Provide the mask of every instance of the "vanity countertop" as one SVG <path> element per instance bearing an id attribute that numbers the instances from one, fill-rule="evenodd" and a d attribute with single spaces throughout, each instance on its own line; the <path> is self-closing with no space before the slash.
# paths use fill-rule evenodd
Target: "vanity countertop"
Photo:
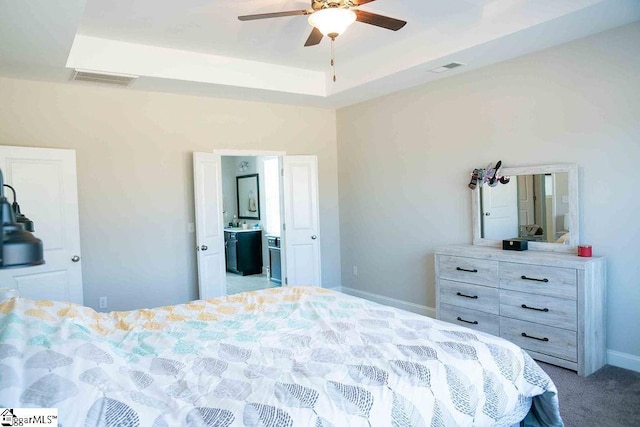
<path id="1" fill-rule="evenodd" d="M 244 229 L 241 227 L 226 227 L 225 226 L 224 231 L 237 232 L 244 232 L 257 231 L 261 231 L 261 229 L 250 228 Z"/>

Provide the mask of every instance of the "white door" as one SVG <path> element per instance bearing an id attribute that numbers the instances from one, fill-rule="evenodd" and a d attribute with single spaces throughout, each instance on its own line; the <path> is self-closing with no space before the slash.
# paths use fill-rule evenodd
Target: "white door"
<path id="1" fill-rule="evenodd" d="M 532 175 L 525 175 L 521 176 L 517 176 L 518 198 L 519 220 L 519 225 L 529 225 L 536 224 L 535 217 L 535 200 L 533 180 L 534 176 Z"/>
<path id="2" fill-rule="evenodd" d="M 226 295 L 226 270 L 223 223 L 222 200 L 222 184 L 221 159 L 219 155 L 208 153 L 193 152 L 194 170 L 194 191 L 196 226 L 196 248 L 198 271 L 199 295 L 200 299 L 212 298 Z"/>
<path id="3" fill-rule="evenodd" d="M 45 264 L 39 266 L 0 270 L 0 287 L 18 288 L 21 296 L 33 299 L 45 299 L 78 303 L 83 305 L 83 295 L 79 227 L 76 164 L 75 150 L 69 150 L 4 146 L 0 146 L 0 166 L 4 174 L 5 183 L 14 187 L 22 213 L 34 222 L 34 235 L 43 241 Z M 5 197 L 13 203 L 11 191 L 5 188 Z"/>
<path id="4" fill-rule="evenodd" d="M 484 185 L 481 190 L 482 194 L 482 208 L 483 237 L 487 239 L 501 240 L 518 236 L 518 217 L 517 194 L 517 183 L 509 183 L 507 184 L 499 184 L 495 187 L 491 187 Z"/>
<path id="5" fill-rule="evenodd" d="M 321 270 L 318 189 L 317 164 L 317 156 L 283 156 L 283 180 L 284 192 L 283 196 L 284 208 L 284 224 L 283 231 L 286 263 L 284 276 L 288 285 L 306 285 L 321 286 Z"/>

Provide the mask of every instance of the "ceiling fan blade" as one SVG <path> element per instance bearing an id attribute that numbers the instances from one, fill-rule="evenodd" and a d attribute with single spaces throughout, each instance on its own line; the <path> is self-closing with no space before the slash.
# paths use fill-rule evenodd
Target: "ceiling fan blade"
<path id="1" fill-rule="evenodd" d="M 406 21 L 404 21 L 393 18 L 360 10 L 354 10 L 357 16 L 356 20 L 361 22 L 380 27 L 395 31 L 399 30 L 406 25 Z"/>
<path id="2" fill-rule="evenodd" d="M 238 16 L 238 20 L 244 21 L 264 19 L 282 17 L 300 15 L 308 15 L 314 12 L 313 11 L 303 10 L 295 10 L 293 11 L 287 11 L 271 13 L 267 13 L 259 14 Z"/>
<path id="3" fill-rule="evenodd" d="M 319 28 L 314 27 L 304 45 L 306 47 L 315 45 L 319 44 L 323 37 L 323 34 L 317 29 Z"/>

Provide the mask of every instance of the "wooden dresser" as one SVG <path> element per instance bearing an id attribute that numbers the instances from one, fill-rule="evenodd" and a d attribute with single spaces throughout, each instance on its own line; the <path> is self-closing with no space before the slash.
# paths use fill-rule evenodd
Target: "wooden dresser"
<path id="1" fill-rule="evenodd" d="M 536 251 L 505 251 L 496 247 L 462 245 L 439 248 L 435 252 L 436 299 L 437 318 L 442 320 L 499 336 L 513 342 L 526 350 L 535 359 L 574 370 L 581 376 L 587 376 L 606 364 L 606 327 L 605 323 L 606 293 L 606 259 L 601 257 L 582 258 L 574 254 Z"/>

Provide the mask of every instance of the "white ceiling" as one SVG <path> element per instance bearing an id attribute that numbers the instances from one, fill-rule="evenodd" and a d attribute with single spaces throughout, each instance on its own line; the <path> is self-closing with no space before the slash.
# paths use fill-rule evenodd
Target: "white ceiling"
<path id="1" fill-rule="evenodd" d="M 0 10 L 0 76 L 68 82 L 73 68 L 141 76 L 129 87 L 120 90 L 150 90 L 337 108 L 470 70 L 632 22 L 640 19 L 640 0 L 378 0 L 358 7 L 364 10 L 408 21 L 407 26 L 396 32 L 357 22 L 335 40 L 337 82 L 331 81 L 329 40 L 325 37 L 318 46 L 302 47 L 311 30 L 305 15 L 241 22 L 237 15 L 309 9 L 310 2 L 291 0 L 67 0 L 61 3 L 48 0 L 1 0 Z M 427 70 L 454 61 L 467 65 L 442 74 L 433 74 Z"/>

